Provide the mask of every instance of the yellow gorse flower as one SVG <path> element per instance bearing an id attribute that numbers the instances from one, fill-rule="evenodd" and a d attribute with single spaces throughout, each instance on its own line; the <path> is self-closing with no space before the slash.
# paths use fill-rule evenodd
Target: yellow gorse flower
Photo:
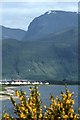
<path id="1" fill-rule="evenodd" d="M 27 117 L 26 116 L 24 113 L 21 113 L 20 115 L 20 119 L 21 118 L 23 119 Z"/>
<path id="2" fill-rule="evenodd" d="M 17 90 L 16 89 L 15 95 L 19 97 L 20 96 L 20 92 Z"/>
<path id="3" fill-rule="evenodd" d="M 42 104 L 40 97 L 40 92 L 39 94 L 38 89 L 36 86 L 32 88 L 30 86 L 30 93 L 31 91 L 29 98 L 26 98 L 26 94 L 25 92 L 16 90 L 15 93 L 17 97 L 18 95 L 20 103 L 18 105 L 15 100 L 11 97 L 11 100 L 13 104 L 16 111 L 16 113 L 18 117 L 18 119 L 23 120 L 79 120 L 80 118 L 80 114 L 76 114 L 73 108 L 74 102 L 73 97 L 72 99 L 73 95 L 67 88 L 65 93 L 61 92 L 61 94 L 60 98 L 58 97 L 54 98 L 53 96 L 50 97 L 51 103 L 49 107 L 48 108 L 45 104 L 44 106 L 45 110 L 46 111 L 42 112 L 42 107 L 41 102 Z M 9 114 L 5 113 L 4 116 L 4 120 L 15 120 L 15 118 L 11 117 Z"/>

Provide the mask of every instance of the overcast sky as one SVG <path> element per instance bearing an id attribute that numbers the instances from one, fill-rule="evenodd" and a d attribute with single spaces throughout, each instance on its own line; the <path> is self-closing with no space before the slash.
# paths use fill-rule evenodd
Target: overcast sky
<path id="1" fill-rule="evenodd" d="M 0 3 L 0 16 L 2 13 L 2 23 L 0 19 L 0 25 L 3 24 L 5 26 L 12 28 L 18 28 L 22 29 L 27 30 L 28 26 L 32 20 L 36 17 L 42 15 L 40 14 L 44 14 L 46 11 L 53 10 L 57 10 L 70 11 L 74 11 L 72 12 L 76 11 L 77 13 L 78 9 L 78 2 L 40 2 L 38 1 L 42 1 L 40 0 L 37 1 L 39 2 L 34 2 L 38 0 L 34 0 L 33 1 L 32 3 L 32 0 L 29 1 L 31 2 L 4 2 Z M 15 0 L 17 1 L 19 0 Z"/>

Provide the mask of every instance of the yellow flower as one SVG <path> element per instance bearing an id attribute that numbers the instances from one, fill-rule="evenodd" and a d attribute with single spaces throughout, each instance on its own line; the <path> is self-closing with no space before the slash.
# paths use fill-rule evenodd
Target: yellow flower
<path id="1" fill-rule="evenodd" d="M 20 116 L 20 118 L 26 118 L 25 114 L 21 113 Z"/>
<path id="2" fill-rule="evenodd" d="M 73 114 L 71 114 L 70 117 L 73 118 Z"/>
<path id="3" fill-rule="evenodd" d="M 9 119 L 10 118 L 9 114 L 5 113 L 4 116 L 4 118 Z"/>
<path id="4" fill-rule="evenodd" d="M 17 89 L 16 92 L 16 96 L 18 96 L 19 98 L 20 94 L 20 93 Z"/>
<path id="5" fill-rule="evenodd" d="M 33 104 L 30 100 L 30 106 L 34 105 Z"/>
<path id="6" fill-rule="evenodd" d="M 67 99 L 66 102 L 66 104 L 70 104 L 70 100 Z"/>
<path id="7" fill-rule="evenodd" d="M 74 120 L 78 119 L 77 118 L 76 114 L 75 116 L 74 114 Z"/>
<path id="8" fill-rule="evenodd" d="M 69 112 L 72 113 L 75 111 L 73 109 L 69 109 Z"/>
<path id="9" fill-rule="evenodd" d="M 64 109 L 62 112 L 63 116 L 65 113 Z"/>
<path id="10" fill-rule="evenodd" d="M 62 117 L 67 119 L 68 117 L 68 115 L 65 115 Z"/>
<path id="11" fill-rule="evenodd" d="M 72 95 L 70 92 L 68 95 L 69 99 Z"/>
<path id="12" fill-rule="evenodd" d="M 72 100 L 71 103 L 74 104 L 74 100 Z"/>
<path id="13" fill-rule="evenodd" d="M 41 115 L 40 113 L 39 118 L 42 118 L 42 114 Z"/>
<path id="14" fill-rule="evenodd" d="M 34 113 L 36 110 L 36 108 L 34 108 L 33 111 Z"/>
<path id="15" fill-rule="evenodd" d="M 24 97 L 22 96 L 20 96 L 19 100 L 20 98 L 20 101 L 22 101 Z"/>
<path id="16" fill-rule="evenodd" d="M 45 104 L 44 107 L 45 108 L 47 108 Z"/>
<path id="17" fill-rule="evenodd" d="M 25 111 L 28 115 L 28 109 L 25 109 Z"/>
<path id="18" fill-rule="evenodd" d="M 56 104 L 58 105 L 58 107 L 62 106 L 59 104 L 61 103 Z"/>
<path id="19" fill-rule="evenodd" d="M 56 102 L 56 100 L 52 100 L 52 102 L 55 104 L 53 105 L 57 105 Z"/>
<path id="20" fill-rule="evenodd" d="M 22 110 L 25 110 L 25 107 L 21 107 Z"/>

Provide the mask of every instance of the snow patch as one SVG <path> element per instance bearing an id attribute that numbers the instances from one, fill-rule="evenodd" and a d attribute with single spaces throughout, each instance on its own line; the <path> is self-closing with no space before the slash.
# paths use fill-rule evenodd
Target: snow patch
<path id="1" fill-rule="evenodd" d="M 52 13 L 56 14 L 56 11 L 52 11 Z"/>
<path id="2" fill-rule="evenodd" d="M 47 14 L 51 14 L 52 13 L 56 14 L 56 11 L 49 10 L 47 13 Z"/>
<path id="3" fill-rule="evenodd" d="M 51 14 L 52 13 L 51 9 L 50 12 L 49 10 L 47 14 Z"/>

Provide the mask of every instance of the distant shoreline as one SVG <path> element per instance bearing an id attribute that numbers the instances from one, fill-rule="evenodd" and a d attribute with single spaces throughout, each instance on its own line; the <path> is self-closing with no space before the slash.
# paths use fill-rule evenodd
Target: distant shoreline
<path id="1" fill-rule="evenodd" d="M 77 81 L 65 81 L 67 82 L 61 81 L 57 81 L 51 82 L 53 81 L 49 82 L 49 84 L 43 84 L 45 83 L 41 84 L 2 84 L 1 86 L 5 87 L 3 86 L 7 87 L 11 87 L 12 89 L 18 86 L 30 86 L 41 85 L 45 86 L 43 85 L 80 85 L 80 81 L 75 82 Z"/>

